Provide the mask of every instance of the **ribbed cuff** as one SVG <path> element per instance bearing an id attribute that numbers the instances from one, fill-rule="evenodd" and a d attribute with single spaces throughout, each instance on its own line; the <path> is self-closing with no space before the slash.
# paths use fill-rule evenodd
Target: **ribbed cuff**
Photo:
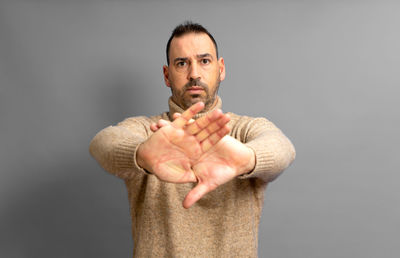
<path id="1" fill-rule="evenodd" d="M 268 151 L 265 150 L 265 146 L 261 146 L 261 145 L 254 142 L 250 142 L 245 144 L 245 145 L 253 150 L 255 154 L 255 165 L 254 169 L 250 172 L 246 174 L 240 176 L 237 178 L 243 179 L 257 177 L 262 179 L 266 182 L 270 180 L 270 175 L 274 166 L 275 162 L 274 155 L 272 152 Z"/>
<path id="2" fill-rule="evenodd" d="M 136 155 L 138 148 L 139 147 L 141 143 L 137 143 L 133 138 L 125 138 L 125 139 L 121 141 L 115 153 L 114 160 L 114 166 L 119 168 L 121 170 L 129 171 L 133 169 L 133 170 L 142 172 L 148 174 L 150 174 L 149 173 L 139 166 L 136 159 Z"/>

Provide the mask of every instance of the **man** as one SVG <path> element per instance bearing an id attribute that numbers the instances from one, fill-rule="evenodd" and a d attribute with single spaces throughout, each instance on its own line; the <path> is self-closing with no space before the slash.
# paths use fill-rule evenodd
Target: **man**
<path id="1" fill-rule="evenodd" d="M 125 180 L 128 191 L 131 213 L 135 257 L 257 257 L 258 227 L 262 209 L 264 191 L 268 183 L 276 178 L 294 160 L 295 152 L 293 145 L 274 124 L 263 118 L 252 118 L 231 113 L 224 114 L 220 111 L 222 101 L 217 95 L 219 84 L 225 77 L 225 67 L 223 58 L 218 56 L 217 44 L 211 34 L 201 25 L 188 22 L 176 27 L 167 44 L 167 65 L 163 67 L 165 85 L 171 88 L 172 95 L 169 101 L 169 111 L 154 117 L 135 117 L 126 119 L 117 125 L 105 128 L 94 137 L 90 145 L 90 152 L 104 169 Z"/>

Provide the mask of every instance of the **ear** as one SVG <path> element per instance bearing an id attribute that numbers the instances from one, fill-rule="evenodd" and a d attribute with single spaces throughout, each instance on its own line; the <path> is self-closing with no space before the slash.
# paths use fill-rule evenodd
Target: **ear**
<path id="1" fill-rule="evenodd" d="M 225 67 L 224 60 L 221 56 L 218 61 L 219 69 L 220 77 L 220 81 L 223 81 L 225 78 L 226 73 L 225 72 Z"/>
<path id="2" fill-rule="evenodd" d="M 166 65 L 164 65 L 163 68 L 163 72 L 165 84 L 167 87 L 171 87 L 171 85 L 169 79 L 169 67 Z"/>

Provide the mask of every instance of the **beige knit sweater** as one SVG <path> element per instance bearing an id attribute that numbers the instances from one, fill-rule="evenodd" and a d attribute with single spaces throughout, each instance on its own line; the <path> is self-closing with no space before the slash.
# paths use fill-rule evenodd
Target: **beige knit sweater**
<path id="1" fill-rule="evenodd" d="M 115 126 L 108 127 L 99 132 L 92 140 L 90 146 L 90 152 L 105 170 L 125 180 L 130 204 L 134 245 L 133 257 L 257 257 L 258 229 L 263 203 L 265 189 L 268 183 L 277 177 L 295 159 L 295 150 L 289 139 L 271 122 L 263 118 L 252 118 L 229 113 L 231 120 L 228 125 L 231 129 L 230 135 L 254 150 L 256 155 L 256 165 L 253 171 L 245 175 L 240 176 L 209 193 L 189 209 L 184 209 L 181 204 L 186 194 L 194 187 L 194 183 L 182 184 L 176 184 L 163 182 L 139 167 L 136 162 L 136 151 L 140 143 L 146 140 L 152 133 L 149 127 L 152 122 L 157 122 L 160 118 L 171 120 L 172 113 L 184 111 L 169 99 L 169 105 L 170 111 L 154 117 L 135 117 L 126 119 Z M 221 108 L 221 101 L 219 97 L 215 108 Z M 201 112 L 195 118 L 206 114 Z"/>

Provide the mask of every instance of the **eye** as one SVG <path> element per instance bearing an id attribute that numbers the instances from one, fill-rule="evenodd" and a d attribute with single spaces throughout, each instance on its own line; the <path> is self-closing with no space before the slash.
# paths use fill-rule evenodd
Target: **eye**
<path id="1" fill-rule="evenodd" d="M 209 64 L 211 61 L 208 59 L 201 59 L 201 63 L 204 64 Z"/>
<path id="2" fill-rule="evenodd" d="M 186 66 L 186 62 L 184 61 L 180 61 L 176 63 L 176 66 L 181 67 L 182 67 Z"/>

